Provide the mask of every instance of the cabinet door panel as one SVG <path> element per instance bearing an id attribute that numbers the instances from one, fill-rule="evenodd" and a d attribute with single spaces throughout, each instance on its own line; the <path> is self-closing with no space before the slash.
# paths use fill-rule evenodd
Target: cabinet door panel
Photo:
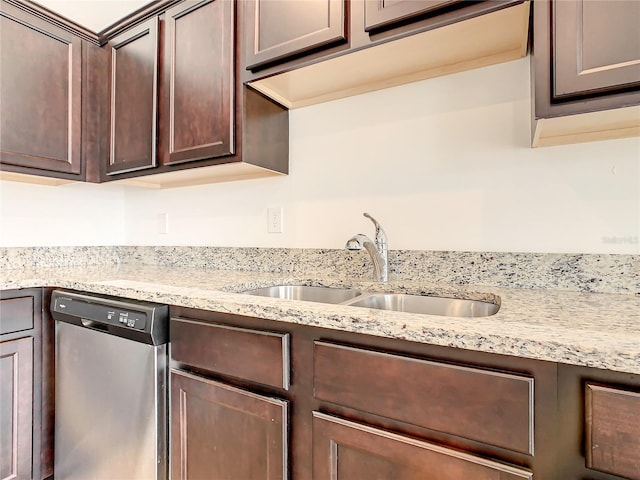
<path id="1" fill-rule="evenodd" d="M 368 31 L 408 19 L 412 17 L 434 11 L 447 6 L 462 2 L 462 0 L 365 0 L 365 30 Z"/>
<path id="2" fill-rule="evenodd" d="M 14 340 L 0 343 L 0 411 L 0 479 L 27 479 L 32 477 L 32 447 L 33 357 L 33 341 L 31 337 Z"/>
<path id="3" fill-rule="evenodd" d="M 259 395 L 177 370 L 171 370 L 171 442 L 172 478 L 176 480 L 218 479 L 233 480 L 281 480 L 287 478 L 287 453 L 288 449 L 287 432 L 287 401 Z"/>
<path id="4" fill-rule="evenodd" d="M 345 14 L 345 0 L 250 0 L 247 31 L 249 35 L 247 55 L 247 69 L 253 69 L 262 65 L 296 55 L 326 45 L 346 41 Z"/>
<path id="5" fill-rule="evenodd" d="M 107 173 L 112 174 L 153 167 L 156 163 L 157 90 L 158 26 L 158 18 L 154 18 L 112 40 L 111 45 L 111 110 L 110 155 Z"/>
<path id="6" fill-rule="evenodd" d="M 406 480 L 458 480 L 462 479 L 485 480 L 504 480 L 533 479 L 532 474 L 526 470 L 503 464 L 427 442 L 313 411 L 313 480 L 360 480 L 383 479 Z"/>
<path id="7" fill-rule="evenodd" d="M 640 480 L 640 421 L 640 392 L 627 391 L 591 384 L 586 384 L 586 404 L 585 408 L 586 418 L 586 467 L 620 476 L 633 480 Z"/>
<path id="8" fill-rule="evenodd" d="M 43 26 L 35 26 L 22 19 L 27 15 L 2 1 L 0 13 L 0 69 L 2 76 L 0 83 L 0 103 L 2 107 L 0 118 L 0 161 L 6 164 L 64 173 L 81 173 L 81 92 L 82 44 L 81 39 L 48 24 L 33 22 Z"/>
<path id="9" fill-rule="evenodd" d="M 189 1 L 180 4 L 166 12 L 164 68 L 164 103 L 163 113 L 165 128 L 163 135 L 169 140 L 163 143 L 163 164 L 173 164 L 234 154 L 234 125 L 235 121 L 234 102 L 234 46 L 235 2 L 227 0 L 207 0 L 199 2 Z"/>
<path id="10" fill-rule="evenodd" d="M 640 3 L 636 0 L 620 0 L 616 1 L 600 0 L 553 0 L 553 17 L 552 42 L 554 50 L 554 98 L 561 98 L 640 86 Z"/>

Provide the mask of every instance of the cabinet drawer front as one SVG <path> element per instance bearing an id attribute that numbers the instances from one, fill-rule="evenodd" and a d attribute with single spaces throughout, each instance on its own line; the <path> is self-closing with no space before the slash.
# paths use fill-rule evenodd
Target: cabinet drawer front
<path id="1" fill-rule="evenodd" d="M 400 421 L 527 454 L 533 454 L 533 378 L 412 358 L 320 342 L 316 342 L 314 352 L 314 394 L 316 398 Z"/>
<path id="2" fill-rule="evenodd" d="M 457 480 L 461 479 L 486 480 L 504 480 L 533 479 L 532 473 L 528 471 L 427 442 L 313 411 L 313 480 L 344 480 L 369 478 L 374 479 L 381 478 L 399 480 Z"/>
<path id="3" fill-rule="evenodd" d="M 34 300 L 32 296 L 26 296 L 24 297 L 5 299 L 0 300 L 0 334 L 12 333 L 19 331 L 32 329 L 34 326 Z"/>
<path id="4" fill-rule="evenodd" d="M 289 345 L 289 334 L 277 333 L 239 328 L 217 324 L 204 323 L 180 318 L 172 318 L 170 329 L 172 359 L 191 366 L 279 388 L 288 389 L 290 376 Z"/>
<path id="5" fill-rule="evenodd" d="M 171 370 L 171 475 L 174 480 L 203 479 L 246 479 L 283 480 L 288 478 L 288 401 L 260 395 L 224 384 L 176 370 Z"/>
<path id="6" fill-rule="evenodd" d="M 633 480 L 640 480 L 640 392 L 634 392 L 605 387 L 592 384 L 586 384 L 586 466 L 592 469 L 624 477 Z"/>

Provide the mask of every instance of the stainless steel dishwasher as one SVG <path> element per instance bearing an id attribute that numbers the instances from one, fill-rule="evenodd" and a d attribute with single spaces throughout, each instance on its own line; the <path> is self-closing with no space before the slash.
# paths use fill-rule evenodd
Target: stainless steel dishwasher
<path id="1" fill-rule="evenodd" d="M 167 414 L 168 392 L 167 386 L 168 376 L 168 306 L 57 290 L 52 293 L 51 310 L 55 323 L 55 431 L 54 472 L 56 480 L 166 480 L 168 476 L 168 425 Z"/>

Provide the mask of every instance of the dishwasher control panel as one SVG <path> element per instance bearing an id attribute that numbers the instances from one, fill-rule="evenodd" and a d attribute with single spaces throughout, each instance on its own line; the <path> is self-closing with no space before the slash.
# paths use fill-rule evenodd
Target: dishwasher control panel
<path id="1" fill-rule="evenodd" d="M 52 293 L 51 302 L 51 313 L 55 320 L 73 324 L 83 327 L 106 332 L 115 335 L 155 345 L 163 344 L 168 342 L 168 306 L 154 303 L 74 292 L 57 290 Z"/>
<path id="2" fill-rule="evenodd" d="M 141 330 L 145 330 L 147 316 L 146 313 L 132 310 L 94 303 L 89 303 L 83 299 L 75 299 L 69 296 L 58 296 L 54 302 L 54 310 L 59 312 L 89 320 Z"/>

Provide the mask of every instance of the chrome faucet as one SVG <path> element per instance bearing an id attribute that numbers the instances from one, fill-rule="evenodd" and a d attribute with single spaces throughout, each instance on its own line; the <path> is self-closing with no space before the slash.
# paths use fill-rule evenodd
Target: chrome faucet
<path id="1" fill-rule="evenodd" d="M 374 280 L 380 282 L 388 282 L 387 238 L 386 234 L 378 222 L 371 216 L 367 213 L 362 214 L 374 223 L 375 229 L 375 242 L 371 240 L 368 236 L 362 234 L 358 234 L 349 239 L 346 244 L 346 249 L 351 250 L 360 250 L 363 248 L 370 254 L 374 268 Z"/>

